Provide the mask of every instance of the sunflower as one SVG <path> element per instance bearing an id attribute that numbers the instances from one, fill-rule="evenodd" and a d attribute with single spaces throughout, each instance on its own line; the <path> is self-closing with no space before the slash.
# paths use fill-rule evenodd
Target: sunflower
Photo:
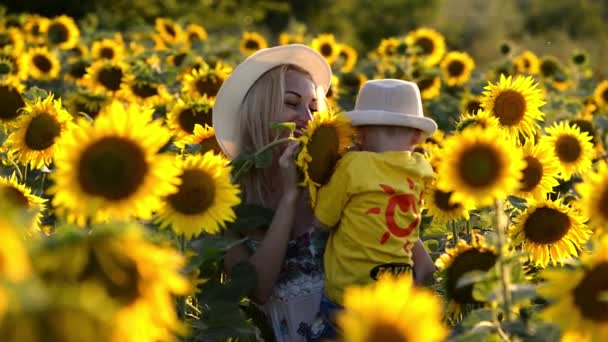
<path id="1" fill-rule="evenodd" d="M 552 83 L 551 84 L 553 88 L 559 91 L 565 91 L 575 85 L 575 81 L 571 79 L 569 79 L 565 76 L 560 76 L 562 77 L 556 77 L 554 78 Z"/>
<path id="2" fill-rule="evenodd" d="M 82 43 L 79 43 L 79 44 L 69 50 L 68 51 L 69 56 L 67 61 L 71 61 L 81 59 L 89 59 L 90 55 L 89 49 L 88 46 Z"/>
<path id="3" fill-rule="evenodd" d="M 131 104 L 127 109 L 119 101 L 113 101 L 104 115 L 99 115 L 92 124 L 80 119 L 80 127 L 68 131 L 61 139 L 60 143 L 62 147 L 55 155 L 55 172 L 52 176 L 54 183 L 48 191 L 54 196 L 53 203 L 59 214 L 67 216 L 68 221 L 83 225 L 89 217 L 94 222 L 110 217 L 117 220 L 127 219 L 132 216 L 147 219 L 161 204 L 161 198 L 175 191 L 179 183 L 178 170 L 173 164 L 172 157 L 156 154 L 170 140 L 170 132 L 157 121 L 150 122 L 154 110 Z"/>
<path id="4" fill-rule="evenodd" d="M 20 30 L 14 28 L 10 28 L 0 32 L 0 50 L 9 50 L 12 54 L 16 55 L 20 55 L 23 51 L 24 45 L 24 38 Z"/>
<path id="5" fill-rule="evenodd" d="M 203 232 L 211 234 L 216 234 L 225 228 L 225 223 L 234 221 L 236 216 L 232 208 L 240 203 L 239 190 L 237 186 L 231 183 L 229 161 L 223 157 L 212 152 L 208 152 L 203 155 L 190 155 L 182 159 L 178 157 L 177 162 L 181 170 L 181 183 L 176 193 L 171 194 L 164 199 L 163 205 L 157 213 L 161 228 L 170 227 L 178 235 L 185 235 L 189 240 Z"/>
<path id="6" fill-rule="evenodd" d="M 473 59 L 465 52 L 452 51 L 446 54 L 441 63 L 441 68 L 447 85 L 454 86 L 464 85 L 470 79 L 472 71 L 475 66 Z"/>
<path id="7" fill-rule="evenodd" d="M 391 58 L 397 55 L 397 47 L 401 44 L 401 40 L 395 37 L 383 38 L 376 50 L 378 54 L 381 58 Z"/>
<path id="8" fill-rule="evenodd" d="M 584 244 L 591 235 L 591 231 L 585 224 L 586 219 L 563 202 L 562 198 L 555 201 L 547 200 L 538 201 L 529 200 L 527 210 L 514 219 L 515 224 L 510 227 L 509 233 L 515 246 L 523 243 L 523 249 L 527 251 L 532 262 L 537 266 L 545 267 L 550 263 L 562 263 L 569 257 L 576 257 Z"/>
<path id="9" fill-rule="evenodd" d="M 207 32 L 203 26 L 196 24 L 189 24 L 186 28 L 185 36 L 186 36 L 187 41 L 191 44 L 197 42 L 205 41 L 209 38 Z"/>
<path id="10" fill-rule="evenodd" d="M 338 59 L 341 59 L 342 63 L 342 67 L 340 68 L 340 72 L 345 73 L 351 72 L 357 63 L 358 55 L 357 51 L 351 46 L 346 44 L 339 44 L 339 55 Z"/>
<path id="11" fill-rule="evenodd" d="M 38 226 L 42 217 L 42 212 L 45 208 L 45 204 L 46 200 L 33 194 L 30 188 L 23 184 L 19 183 L 15 174 L 8 178 L 0 177 L 0 216 L 13 223 L 17 227 L 22 227 L 29 232 L 33 232 Z M 5 264 L 0 256 L 0 265 Z M 1 272 L 2 266 L 0 266 L 0 274 Z"/>
<path id="12" fill-rule="evenodd" d="M 514 57 L 513 62 L 516 68 L 517 72 L 529 74 L 537 74 L 539 71 L 540 62 L 538 56 L 531 51 L 525 51 L 518 56 Z"/>
<path id="13" fill-rule="evenodd" d="M 475 208 L 468 208 L 461 203 L 451 200 L 452 193 L 442 191 L 436 188 L 436 186 L 426 186 L 424 196 L 425 209 L 427 210 L 425 216 L 433 216 L 433 223 L 444 224 L 451 221 L 455 221 L 463 219 L 468 220 L 469 218 L 469 211 Z"/>
<path id="14" fill-rule="evenodd" d="M 299 34 L 291 34 L 286 32 L 282 32 L 279 36 L 279 44 L 281 45 L 296 44 L 300 43 L 300 44 L 304 42 L 304 38 L 303 35 Z"/>
<path id="15" fill-rule="evenodd" d="M 207 63 L 203 63 L 199 68 L 192 69 L 192 72 L 184 77 L 182 92 L 194 99 L 205 96 L 214 99 L 222 84 L 228 77 L 232 71 L 231 67 L 220 62 L 218 62 L 213 69 Z"/>
<path id="16" fill-rule="evenodd" d="M 156 18 L 155 23 L 155 27 L 159 34 L 162 41 L 171 45 L 180 42 L 183 38 L 183 31 L 182 27 L 169 18 Z"/>
<path id="17" fill-rule="evenodd" d="M 483 97 L 474 95 L 468 94 L 467 95 L 462 97 L 460 107 L 460 112 L 464 114 L 471 114 L 475 115 L 481 108 L 482 98 Z"/>
<path id="18" fill-rule="evenodd" d="M 579 338 L 572 341 L 604 341 L 608 339 L 608 306 L 603 297 L 608 288 L 606 277 L 608 270 L 608 238 L 604 237 L 596 243 L 596 250 L 591 254 L 582 255 L 581 265 L 573 270 L 565 268 L 545 270 L 542 275 L 547 281 L 538 288 L 538 293 L 550 301 L 550 305 L 540 314 L 546 321 L 559 325 L 563 332 L 563 336 L 573 334 Z"/>
<path id="19" fill-rule="evenodd" d="M 92 92 L 105 95 L 109 97 L 114 97 L 121 89 L 126 78 L 128 69 L 127 65 L 122 62 L 111 61 L 107 60 L 99 60 L 92 63 L 82 80 L 81 84 L 86 86 Z"/>
<path id="20" fill-rule="evenodd" d="M 608 167 L 605 162 L 599 164 L 597 171 L 586 173 L 583 178 L 584 182 L 576 184 L 576 191 L 580 194 L 581 198 L 579 206 L 585 216 L 590 218 L 589 224 L 603 232 L 606 230 L 608 219 Z"/>
<path id="21" fill-rule="evenodd" d="M 436 76 L 428 76 L 417 79 L 416 82 L 419 88 L 421 95 L 422 100 L 428 100 L 433 99 L 439 97 L 441 88 L 441 81 L 440 77 Z"/>
<path id="22" fill-rule="evenodd" d="M 41 29 L 46 26 L 49 18 L 37 15 L 28 15 L 26 21 L 24 25 L 24 30 L 27 35 L 28 42 L 30 42 L 33 44 L 43 44 L 45 40 L 44 34 Z"/>
<path id="23" fill-rule="evenodd" d="M 9 75 L 16 78 L 19 80 L 23 80 L 27 79 L 28 75 L 28 65 L 26 60 L 20 55 L 18 55 L 4 51 L 0 51 L 0 63 L 4 64 L 8 64 L 10 68 Z"/>
<path id="24" fill-rule="evenodd" d="M 182 150 L 184 150 L 188 144 L 200 144 L 200 149 L 199 153 L 204 154 L 209 151 L 212 151 L 216 154 L 223 154 L 223 153 L 215 136 L 213 127 L 207 126 L 208 125 L 195 124 L 193 134 L 188 135 L 181 139 L 174 142 L 175 146 Z"/>
<path id="25" fill-rule="evenodd" d="M 60 63 L 58 57 L 52 52 L 45 47 L 32 47 L 23 55 L 24 63 L 28 65 L 29 75 L 36 80 L 49 80 L 57 78 L 59 76 L 60 68 Z"/>
<path id="26" fill-rule="evenodd" d="M 468 113 L 460 116 L 457 122 L 456 127 L 456 131 L 460 132 L 468 128 L 475 127 L 480 127 L 485 129 L 492 128 L 499 129 L 500 124 L 497 118 L 489 114 L 482 109 L 479 109 L 476 114 L 472 114 Z"/>
<path id="27" fill-rule="evenodd" d="M 495 200 L 506 196 L 512 193 L 518 188 L 522 170 L 526 167 L 519 149 L 515 148 L 514 143 L 506 138 L 499 130 L 492 128 L 471 127 L 465 131 L 449 137 L 444 144 L 444 149 L 438 171 L 439 176 L 437 186 L 441 190 L 447 192 L 453 192 L 451 199 L 457 203 L 462 203 L 467 206 L 484 206 L 493 204 Z"/>
<path id="28" fill-rule="evenodd" d="M 330 83 L 330 86 L 325 95 L 326 100 L 329 101 L 331 109 L 332 108 L 336 108 L 338 104 L 337 101 L 339 99 L 341 91 L 340 86 L 340 80 L 336 75 L 332 75 Z"/>
<path id="29" fill-rule="evenodd" d="M 498 84 L 490 84 L 484 88 L 482 103 L 482 108 L 492 115 L 498 118 L 501 127 L 507 131 L 510 135 L 517 136 L 520 134 L 530 137 L 534 135 L 539 125 L 535 120 L 543 120 L 545 114 L 538 108 L 545 104 L 542 99 L 540 90 L 532 77 L 523 77 L 519 76 L 514 79 L 510 76 L 506 78 L 502 74 Z"/>
<path id="30" fill-rule="evenodd" d="M 119 97 L 124 99 L 129 102 L 134 102 L 146 106 L 159 106 L 171 101 L 172 99 L 171 95 L 164 84 L 139 80 L 133 75 L 129 74 L 125 78 Z"/>
<path id="31" fill-rule="evenodd" d="M 584 109 L 583 112 L 578 115 L 572 119 L 569 120 L 569 124 L 572 126 L 574 125 L 578 127 L 582 133 L 587 133 L 591 138 L 591 142 L 597 149 L 601 148 L 601 141 L 599 138 L 599 133 L 593 121 L 591 114 L 586 113 Z"/>
<path id="32" fill-rule="evenodd" d="M 434 66 L 440 62 L 446 51 L 445 39 L 441 34 L 434 30 L 429 28 L 420 28 L 413 31 L 410 31 L 405 38 L 406 42 L 410 49 L 417 51 L 414 56 L 423 58 L 423 64 L 428 67 Z"/>
<path id="33" fill-rule="evenodd" d="M 312 204 L 314 207 L 317 187 L 327 183 L 333 171 L 335 165 L 341 156 L 352 143 L 354 131 L 350 124 L 350 120 L 341 113 L 332 113 L 324 111 L 322 112 L 315 112 L 312 120 L 308 121 L 307 126 L 300 137 L 296 139 L 301 143 L 301 148 L 296 157 L 296 165 L 302 169 L 304 175 L 304 179 L 302 185 L 307 186 L 309 190 Z"/>
<path id="34" fill-rule="evenodd" d="M 589 58 L 587 53 L 585 51 L 579 50 L 575 50 L 571 57 L 571 59 L 572 63 L 579 67 L 587 64 Z"/>
<path id="35" fill-rule="evenodd" d="M 350 72 L 341 75 L 340 83 L 346 88 L 354 95 L 356 95 L 363 85 L 368 79 L 364 74 L 356 72 Z"/>
<path id="36" fill-rule="evenodd" d="M 87 70 L 91 65 L 90 61 L 83 59 L 78 59 L 67 65 L 65 74 L 64 75 L 65 80 L 69 82 L 69 81 L 74 82 L 78 82 L 83 79 L 86 74 Z"/>
<path id="37" fill-rule="evenodd" d="M 2 240 L 2 246 L 0 249 L 0 277 L 3 281 L 8 280 L 12 282 L 19 282 L 27 279 L 31 274 L 31 263 L 27 248 L 22 237 L 18 230 L 18 226 L 4 216 L 7 213 L 4 207 L 0 215 L 0 237 Z M 3 302 L 2 293 L 0 293 L 0 322 L 2 321 L 3 307 Z M 4 192 L 7 191 L 3 189 L 5 180 L 0 177 L 0 191 Z M 0 203 L 1 208 L 4 203 Z M 0 286 L 0 290 L 2 290 L 3 286 Z M 0 196 L 4 197 L 4 193 Z"/>
<path id="38" fill-rule="evenodd" d="M 205 128 L 212 126 L 212 112 L 214 101 L 204 96 L 195 101 L 186 99 L 186 101 L 180 98 L 174 105 L 171 110 L 167 115 L 167 123 L 176 137 L 180 139 L 185 137 L 194 133 L 194 128 L 197 123 Z"/>
<path id="39" fill-rule="evenodd" d="M 125 48 L 124 43 L 121 38 L 112 39 L 106 38 L 105 39 L 94 41 L 92 44 L 92 59 L 95 60 L 105 59 L 108 60 L 121 61 L 125 56 Z"/>
<path id="40" fill-rule="evenodd" d="M 436 259 L 435 264 L 443 274 L 442 284 L 445 290 L 447 302 L 447 312 L 453 317 L 459 317 L 469 307 L 476 306 L 483 304 L 473 297 L 473 290 L 474 284 L 458 287 L 458 282 L 462 276 L 473 271 L 479 271 L 486 272 L 493 268 L 498 260 L 499 255 L 497 250 L 492 246 L 487 244 L 484 237 L 478 234 L 473 234 L 470 244 L 460 238 L 455 247 L 446 248 L 446 252 Z"/>
<path id="41" fill-rule="evenodd" d="M 54 155 L 58 149 L 57 142 L 61 135 L 65 133 L 70 127 L 72 121 L 72 117 L 63 107 L 61 103 L 61 99 L 55 100 L 53 94 L 49 94 L 45 99 L 39 99 L 33 103 L 28 103 L 26 107 L 22 109 L 23 113 L 17 120 L 15 124 L 15 129 L 10 135 L 5 143 L 9 148 L 9 154 L 13 160 L 17 161 L 25 165 L 29 165 L 33 169 L 38 169 L 44 165 L 49 166 L 53 160 Z"/>
<path id="42" fill-rule="evenodd" d="M 312 40 L 311 47 L 315 50 L 325 58 L 328 64 L 332 64 L 339 56 L 340 50 L 338 43 L 336 42 L 333 34 L 320 34 Z"/>
<path id="43" fill-rule="evenodd" d="M 26 106 L 21 94 L 24 90 L 25 86 L 17 79 L 13 77 L 5 77 L 4 79 L 0 79 L 0 103 L 3 103 L 0 107 L 0 123 L 5 124 L 14 123 L 16 118 L 20 115 L 20 109 Z"/>
<path id="44" fill-rule="evenodd" d="M 587 97 L 582 101 L 583 107 L 584 105 L 583 111 L 583 115 L 587 116 L 591 116 L 598 113 L 599 111 L 599 107 L 594 97 Z"/>
<path id="45" fill-rule="evenodd" d="M 554 154 L 558 159 L 560 163 L 560 167 L 561 177 L 565 180 L 569 180 L 573 174 L 581 174 L 591 169 L 594 150 L 591 141 L 593 138 L 586 133 L 580 131 L 579 127 L 575 125 L 570 125 L 566 120 L 558 123 L 554 123 L 552 126 L 545 129 L 548 135 L 541 138 L 551 145 Z"/>
<path id="46" fill-rule="evenodd" d="M 608 110 L 608 80 L 604 80 L 597 85 L 593 93 L 594 99 L 598 106 L 604 110 Z"/>
<path id="47" fill-rule="evenodd" d="M 526 162 L 526 168 L 523 170 L 519 190 L 515 195 L 524 198 L 529 198 L 537 200 L 543 200 L 547 198 L 547 194 L 551 193 L 553 188 L 559 185 L 558 179 L 560 167 L 559 162 L 552 152 L 551 146 L 544 141 L 534 144 L 533 139 L 528 139 L 524 144 L 522 150 L 524 159 Z"/>
<path id="48" fill-rule="evenodd" d="M 539 67 L 540 74 L 545 78 L 549 78 L 553 77 L 560 72 L 561 68 L 562 68 L 559 61 L 556 57 L 552 56 L 545 56 L 540 60 Z"/>
<path id="49" fill-rule="evenodd" d="M 337 321 L 343 335 L 341 340 L 347 342 L 382 341 L 420 341 L 424 342 L 443 341 L 448 332 L 442 323 L 440 304 L 437 298 L 429 291 L 415 287 L 412 278 L 407 276 L 398 278 L 391 276 L 384 276 L 377 282 L 367 287 L 355 286 L 346 289 L 344 299 L 344 310 L 339 313 Z"/>
<path id="50" fill-rule="evenodd" d="M 428 152 L 432 155 L 435 154 L 434 151 L 440 150 L 443 146 L 444 141 L 446 137 L 444 132 L 440 129 L 437 129 L 433 135 L 426 137 L 422 143 L 417 146 L 423 151 Z"/>
<path id="51" fill-rule="evenodd" d="M 80 32 L 78 27 L 72 18 L 66 15 L 62 15 L 51 20 L 42 22 L 45 24 L 40 28 L 46 38 L 46 40 L 50 46 L 56 46 L 63 50 L 69 50 L 77 45 L 80 37 Z"/>
<path id="52" fill-rule="evenodd" d="M 73 117 L 79 117 L 83 113 L 94 120 L 99 114 L 109 101 L 104 95 L 99 95 L 77 90 L 69 93 L 64 106 Z"/>
<path id="53" fill-rule="evenodd" d="M 256 32 L 243 32 L 241 39 L 240 46 L 240 50 L 243 55 L 248 56 L 261 49 L 267 48 L 268 44 L 265 38 L 260 34 Z"/>

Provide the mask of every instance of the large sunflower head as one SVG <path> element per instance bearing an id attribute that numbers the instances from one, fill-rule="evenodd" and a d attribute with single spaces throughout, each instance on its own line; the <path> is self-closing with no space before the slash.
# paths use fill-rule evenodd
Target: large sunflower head
<path id="1" fill-rule="evenodd" d="M 44 26 L 42 27 L 42 31 L 46 37 L 47 43 L 51 46 L 56 46 L 63 50 L 68 50 L 77 45 L 80 37 L 80 32 L 78 27 L 72 18 L 66 15 L 62 15 L 51 20 L 44 22 Z"/>
<path id="2" fill-rule="evenodd" d="M 49 80 L 57 78 L 59 76 L 60 68 L 60 63 L 58 57 L 46 47 L 31 47 L 23 57 L 25 62 L 28 66 L 29 73 L 32 78 L 39 80 Z"/>
<path id="3" fill-rule="evenodd" d="M 3 103 L 0 107 L 0 123 L 6 124 L 10 123 L 14 123 L 20 114 L 20 109 L 26 105 L 21 94 L 24 90 L 25 86 L 15 78 L 11 77 L 0 79 L 0 103 Z"/>
<path id="4" fill-rule="evenodd" d="M 337 43 L 333 34 L 320 34 L 312 40 L 311 47 L 315 50 L 325 58 L 328 64 L 332 64 L 339 55 L 340 49 Z"/>
<path id="5" fill-rule="evenodd" d="M 577 256 L 583 245 L 591 235 L 591 231 L 585 224 L 586 219 L 563 202 L 562 198 L 555 201 L 547 200 L 537 201 L 529 199 L 527 210 L 519 215 L 515 220 L 515 224 L 510 229 L 509 234 L 512 238 L 513 244 L 518 245 L 523 243 L 523 249 L 528 252 L 531 262 L 541 267 L 545 267 L 550 263 L 556 264 L 563 263 L 566 259 Z"/>
<path id="6" fill-rule="evenodd" d="M 107 38 L 95 41 L 92 44 L 92 60 L 98 60 L 102 59 L 119 61 L 123 59 L 125 55 L 125 49 L 124 42 L 119 37 L 118 35 L 117 39 L 111 39 Z"/>
<path id="7" fill-rule="evenodd" d="M 178 139 L 181 139 L 194 133 L 194 129 L 196 124 L 203 126 L 204 128 L 212 126 L 212 112 L 214 101 L 205 96 L 192 100 L 188 99 L 184 100 L 180 98 L 175 104 L 167 115 L 167 123 Z"/>
<path id="8" fill-rule="evenodd" d="M 31 189 L 24 184 L 19 183 L 15 174 L 8 178 L 0 177 L 0 212 L 0 216 L 6 218 L 16 226 L 25 227 L 24 231 L 34 232 L 40 221 L 45 205 L 46 200 L 32 193 Z M 2 259 L 0 265 L 3 265 Z"/>
<path id="9" fill-rule="evenodd" d="M 436 297 L 426 290 L 414 287 L 411 276 L 405 276 L 398 278 L 390 276 L 384 276 L 377 282 L 366 287 L 354 286 L 346 289 L 344 297 L 344 310 L 339 313 L 337 320 L 343 334 L 342 341 L 351 342 L 383 341 L 392 342 L 417 341 L 428 342 L 441 341 L 447 336 L 447 330 L 441 322 L 441 307 Z"/>
<path id="10" fill-rule="evenodd" d="M 161 205 L 161 198 L 175 191 L 179 183 L 178 170 L 174 165 L 171 157 L 157 153 L 168 142 L 171 136 L 170 132 L 157 121 L 151 121 L 153 109 L 143 108 L 135 104 L 126 107 L 117 100 L 110 104 L 106 113 L 99 115 L 92 124 L 80 119 L 80 127 L 69 130 L 61 139 L 60 143 L 62 147 L 55 155 L 55 172 L 52 176 L 54 183 L 48 190 L 54 195 L 53 203 L 60 215 L 66 216 L 69 221 L 82 225 L 89 219 L 96 221 L 111 217 L 117 220 L 127 219 L 133 217 L 149 218 L 151 213 Z"/>
<path id="11" fill-rule="evenodd" d="M 243 55 L 248 56 L 261 49 L 267 48 L 268 44 L 265 38 L 260 34 L 256 32 L 244 32 L 241 39 L 240 46 L 240 50 Z"/>
<path id="12" fill-rule="evenodd" d="M 517 72 L 521 73 L 532 74 L 537 74 L 539 71 L 540 62 L 538 57 L 531 51 L 526 51 L 518 56 L 514 57 L 513 62 L 516 68 Z"/>
<path id="13" fill-rule="evenodd" d="M 313 206 L 315 202 L 317 187 L 327 183 L 340 156 L 345 152 L 348 147 L 352 145 L 354 131 L 350 124 L 350 120 L 341 113 L 334 114 L 326 111 L 314 112 L 313 119 L 309 121 L 306 128 L 298 139 L 301 144 L 301 148 L 296 158 L 296 164 L 302 169 L 304 176 L 303 185 L 308 187 L 310 193 Z"/>
<path id="14" fill-rule="evenodd" d="M 59 148 L 57 143 L 61 135 L 65 133 L 70 127 L 72 121 L 72 117 L 63 107 L 60 99 L 55 100 L 53 94 L 49 94 L 45 99 L 39 99 L 32 103 L 28 103 L 26 107 L 22 110 L 22 114 L 17 120 L 14 126 L 15 130 L 11 133 L 6 142 L 9 149 L 9 154 L 13 160 L 17 161 L 25 165 L 29 164 L 32 169 L 37 169 L 45 165 L 47 166 L 51 164 L 54 155 Z"/>
<path id="15" fill-rule="evenodd" d="M 441 63 L 441 67 L 445 81 L 450 86 L 457 86 L 464 85 L 470 78 L 475 65 L 474 60 L 465 52 L 452 51 L 446 54 Z"/>
<path id="16" fill-rule="evenodd" d="M 468 220 L 469 218 L 469 211 L 474 208 L 467 207 L 462 203 L 455 202 L 451 199 L 452 193 L 439 190 L 436 186 L 429 186 L 425 188 L 424 200 L 426 212 L 425 216 L 433 216 L 433 224 L 445 224 L 451 221 L 455 221 L 463 219 Z"/>
<path id="17" fill-rule="evenodd" d="M 553 303 L 540 314 L 544 319 L 560 326 L 564 336 L 573 333 L 579 338 L 575 341 L 604 341 L 608 336 L 608 305 L 603 297 L 608 289 L 608 282 L 606 278 L 608 271 L 608 238 L 604 237 L 597 242 L 593 253 L 582 256 L 582 264 L 574 270 L 565 268 L 545 270 L 542 275 L 547 281 L 538 288 L 538 293 Z"/>
<path id="18" fill-rule="evenodd" d="M 225 227 L 225 223 L 233 221 L 236 217 L 232 208 L 240 203 L 239 190 L 237 186 L 231 183 L 231 167 L 228 166 L 229 160 L 212 152 L 208 152 L 203 155 L 190 155 L 176 161 L 181 170 L 181 183 L 176 192 L 167 196 L 163 201 L 163 205 L 157 214 L 163 228 L 170 227 L 178 235 L 185 235 L 187 239 L 196 236 L 203 232 L 215 234 Z"/>
<path id="19" fill-rule="evenodd" d="M 213 151 L 215 154 L 224 155 L 219 144 L 216 139 L 213 127 L 208 126 L 204 126 L 200 124 L 195 124 L 194 130 L 193 134 L 188 135 L 185 137 L 174 142 L 175 146 L 182 150 L 186 148 L 186 145 L 195 144 L 200 145 L 200 149 L 199 153 L 204 154 L 209 151 Z"/>
<path id="20" fill-rule="evenodd" d="M 591 218 L 589 223 L 593 228 L 603 232 L 608 231 L 608 206 L 608 167 L 605 162 L 601 162 L 596 171 L 585 173 L 583 180 L 585 181 L 576 184 L 576 191 L 580 194 L 581 198 L 579 206 L 585 216 Z"/>
<path id="21" fill-rule="evenodd" d="M 539 108 L 545 104 L 542 98 L 540 90 L 532 77 L 523 77 L 519 76 L 514 79 L 510 76 L 505 78 L 502 74 L 498 84 L 489 84 L 483 93 L 482 108 L 490 114 L 498 119 L 502 128 L 512 135 L 516 136 L 521 135 L 533 137 L 538 127 L 536 120 L 543 120 L 544 114 Z"/>
<path id="22" fill-rule="evenodd" d="M 408 46 L 409 46 L 409 50 L 416 51 L 415 55 L 419 58 L 423 58 L 423 64 L 428 67 L 436 65 L 440 62 L 446 51 L 445 37 L 438 32 L 429 28 L 420 28 L 408 33 L 405 39 Z"/>
<path id="23" fill-rule="evenodd" d="M 547 194 L 551 193 L 553 188 L 559 184 L 558 178 L 560 169 L 559 162 L 552 152 L 550 145 L 543 141 L 536 144 L 535 145 L 533 139 L 529 139 L 524 144 L 522 150 L 526 166 L 522 173 L 522 177 L 520 180 L 520 186 L 516 195 L 523 198 L 530 198 L 538 200 L 543 200 L 547 198 Z"/>
<path id="24" fill-rule="evenodd" d="M 447 311 L 454 317 L 458 317 L 468 306 L 482 304 L 473 297 L 473 290 L 474 284 L 458 287 L 458 281 L 466 274 L 473 271 L 480 271 L 485 272 L 494 267 L 498 259 L 498 252 L 493 246 L 489 245 L 485 242 L 485 238 L 481 235 L 473 234 L 470 244 L 460 239 L 455 247 L 448 247 L 445 252 L 435 261 L 435 265 L 443 272 L 443 285 L 445 289 L 446 297 L 448 306 Z"/>
<path id="25" fill-rule="evenodd" d="M 218 62 L 213 68 L 206 63 L 204 63 L 198 68 L 193 68 L 190 74 L 186 75 L 183 82 L 182 92 L 191 98 L 195 99 L 205 96 L 211 98 L 215 98 L 222 84 L 228 77 L 232 71 L 232 68 L 224 63 Z"/>
<path id="26" fill-rule="evenodd" d="M 604 110 L 608 110 L 608 80 L 604 80 L 597 85 L 594 91 L 594 99 L 598 106 Z"/>
<path id="27" fill-rule="evenodd" d="M 570 125 L 566 120 L 558 123 L 554 123 L 552 126 L 545 129 L 548 135 L 542 137 L 541 140 L 545 140 L 552 147 L 552 151 L 559 161 L 560 167 L 561 177 L 566 180 L 570 179 L 572 175 L 584 173 L 592 167 L 592 160 L 594 153 L 593 145 L 591 142 L 591 137 L 586 133 L 582 133 L 577 125 Z"/>
<path id="28" fill-rule="evenodd" d="M 102 94 L 113 97 L 120 91 L 127 76 L 128 69 L 127 65 L 122 62 L 109 61 L 104 59 L 95 62 L 87 69 L 87 73 L 82 80 L 82 84 L 87 86 L 89 90 L 95 93 Z"/>
<path id="29" fill-rule="evenodd" d="M 526 167 L 520 150 L 498 130 L 493 128 L 472 127 L 462 132 L 451 136 L 445 141 L 444 150 L 438 169 L 439 176 L 437 185 L 440 190 L 447 192 L 453 192 L 451 199 L 455 202 L 473 206 L 484 206 L 493 204 L 495 200 L 506 196 L 512 193 L 518 188 L 521 177 L 521 172 Z"/>

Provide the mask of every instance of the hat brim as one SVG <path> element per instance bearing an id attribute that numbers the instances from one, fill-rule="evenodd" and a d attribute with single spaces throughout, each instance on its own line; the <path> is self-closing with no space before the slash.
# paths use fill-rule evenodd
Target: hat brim
<path id="1" fill-rule="evenodd" d="M 259 50 L 237 66 L 230 75 L 223 83 L 216 97 L 212 115 L 212 123 L 218 143 L 224 153 L 231 159 L 235 158 L 241 151 L 241 121 L 239 117 L 239 109 L 247 93 L 256 80 L 272 68 L 285 64 L 294 65 L 308 72 L 317 87 L 321 87 L 324 95 L 330 87 L 332 71 L 329 65 L 321 55 L 306 45 L 298 44 L 292 44 Z"/>
<path id="2" fill-rule="evenodd" d="M 405 115 L 401 113 L 397 113 L 393 112 L 376 110 L 355 110 L 344 113 L 350 119 L 353 126 L 378 125 L 399 126 L 416 128 L 422 130 L 426 135 L 431 136 L 434 134 L 437 129 L 437 125 L 435 121 L 430 118 L 412 115 Z"/>

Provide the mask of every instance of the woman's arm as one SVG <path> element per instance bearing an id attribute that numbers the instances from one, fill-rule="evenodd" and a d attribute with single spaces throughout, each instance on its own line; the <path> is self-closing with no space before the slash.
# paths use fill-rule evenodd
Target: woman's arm
<path id="1" fill-rule="evenodd" d="M 415 243 L 412 251 L 414 264 L 414 268 L 415 278 L 414 280 L 416 285 L 426 285 L 432 282 L 435 266 L 429 254 L 425 248 L 421 240 L 419 238 Z"/>

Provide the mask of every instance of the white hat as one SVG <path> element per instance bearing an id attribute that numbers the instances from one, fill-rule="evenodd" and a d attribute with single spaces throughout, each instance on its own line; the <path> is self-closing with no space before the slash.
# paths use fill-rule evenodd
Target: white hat
<path id="1" fill-rule="evenodd" d="M 354 110 L 345 113 L 346 116 L 350 118 L 353 126 L 372 125 L 380 125 L 399 126 L 417 128 L 423 131 L 429 136 L 433 134 L 437 128 L 435 121 L 429 118 L 425 117 L 422 111 L 422 103 L 419 89 L 416 83 L 395 79 L 368 80 L 361 89 L 357 98 Z"/>
<path id="2" fill-rule="evenodd" d="M 247 93 L 251 87 L 264 73 L 277 66 L 285 64 L 294 65 L 308 72 L 312 78 L 319 91 L 325 94 L 329 89 L 332 75 L 331 68 L 323 57 L 313 49 L 301 44 L 292 44 L 263 49 L 257 51 L 237 66 L 230 75 L 223 83 L 216 97 L 212 113 L 212 122 L 215 132 L 215 136 L 223 152 L 230 158 L 234 158 L 241 152 L 241 120 L 238 116 L 239 109 Z"/>

